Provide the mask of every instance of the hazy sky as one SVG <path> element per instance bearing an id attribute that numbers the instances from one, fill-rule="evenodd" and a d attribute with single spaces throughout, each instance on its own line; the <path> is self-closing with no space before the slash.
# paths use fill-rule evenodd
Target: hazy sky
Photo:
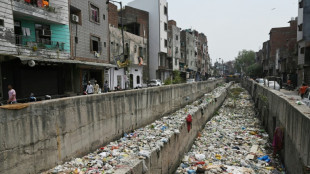
<path id="1" fill-rule="evenodd" d="M 269 32 L 271 28 L 289 26 L 288 21 L 293 17 L 297 17 L 298 13 L 298 0 L 168 0 L 169 14 L 169 19 L 173 19 L 177 21 L 177 25 L 183 29 L 190 28 L 195 29 L 206 34 L 208 38 L 209 52 L 212 59 L 212 64 L 218 58 L 223 58 L 224 61 L 233 60 L 241 49 L 250 49 L 257 51 L 261 48 L 263 42 L 269 39 Z M 125 5 L 132 0 L 122 0 Z"/>

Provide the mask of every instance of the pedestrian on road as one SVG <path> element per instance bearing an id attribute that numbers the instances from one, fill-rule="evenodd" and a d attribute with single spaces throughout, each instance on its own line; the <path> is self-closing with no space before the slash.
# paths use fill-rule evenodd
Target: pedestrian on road
<path id="1" fill-rule="evenodd" d="M 105 81 L 104 86 L 104 93 L 107 93 L 108 91 L 108 81 Z"/>
<path id="2" fill-rule="evenodd" d="M 304 82 L 300 88 L 298 93 L 301 95 L 301 99 L 303 99 L 306 92 L 307 92 L 308 86 L 308 84 L 307 86 Z"/>
<path id="3" fill-rule="evenodd" d="M 99 88 L 100 88 L 98 83 L 96 82 L 98 81 L 95 81 L 94 92 L 95 94 L 99 94 Z"/>
<path id="4" fill-rule="evenodd" d="M 14 90 L 12 85 L 8 85 L 8 91 L 9 89 L 8 94 L 8 98 L 7 103 L 9 104 L 13 104 L 17 103 L 16 96 L 16 91 Z"/>
<path id="5" fill-rule="evenodd" d="M 93 94 L 94 92 L 94 88 L 90 81 L 89 81 L 86 89 L 86 93 L 89 94 Z"/>

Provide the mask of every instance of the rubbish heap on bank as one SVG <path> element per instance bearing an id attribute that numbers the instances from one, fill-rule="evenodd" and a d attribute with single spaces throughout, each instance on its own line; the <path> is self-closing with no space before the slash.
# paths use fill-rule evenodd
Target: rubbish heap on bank
<path id="1" fill-rule="evenodd" d="M 194 174 L 198 173 L 207 174 L 230 173 L 235 174 L 250 174 L 285 173 L 282 165 L 277 155 L 273 155 L 272 146 L 268 139 L 268 135 L 262 127 L 254 109 L 254 105 L 248 93 L 237 85 L 234 85 L 230 90 L 228 99 L 226 99 L 222 107 L 215 113 L 213 118 L 206 124 L 204 129 L 199 133 L 190 151 L 186 154 L 185 154 L 181 164 L 175 173 L 180 174 Z"/>

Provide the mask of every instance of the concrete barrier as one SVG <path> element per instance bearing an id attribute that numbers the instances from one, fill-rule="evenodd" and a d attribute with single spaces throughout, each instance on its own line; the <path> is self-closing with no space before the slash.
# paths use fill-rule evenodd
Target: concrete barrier
<path id="1" fill-rule="evenodd" d="M 41 102 L 31 104 L 29 107 L 21 110 L 0 110 L 0 173 L 7 174 L 18 173 L 22 174 L 35 173 L 51 168 L 72 158 L 81 156 L 109 142 L 121 137 L 124 132 L 128 132 L 151 123 L 155 120 L 182 107 L 215 88 L 218 84 L 223 82 L 223 80 L 215 81 L 175 85 L 111 93 L 97 95 L 81 96 Z"/>
<path id="2" fill-rule="evenodd" d="M 260 113 L 260 118 L 269 134 L 271 139 L 273 138 L 275 128 L 280 127 L 284 128 L 284 144 L 283 148 L 280 153 L 282 159 L 288 172 L 288 173 L 297 174 L 305 173 L 306 166 L 310 166 L 310 109 L 303 105 L 297 105 L 294 100 L 291 100 L 280 92 L 279 91 L 271 90 L 265 87 L 259 85 L 255 82 L 251 80 L 242 80 L 242 86 L 247 89 L 252 96 L 256 106 Z"/>
<path id="3" fill-rule="evenodd" d="M 215 99 L 216 102 L 208 104 L 203 107 L 204 112 L 201 112 L 201 109 L 197 110 L 192 116 L 193 120 L 192 125 L 192 129 L 188 133 L 186 122 L 184 121 L 179 130 L 181 132 L 178 134 L 173 134 L 164 145 L 160 150 L 155 150 L 151 152 L 150 157 L 143 160 L 135 159 L 131 160 L 136 164 L 128 168 L 116 170 L 115 174 L 151 174 L 169 174 L 174 173 L 179 166 L 183 157 L 185 153 L 189 151 L 193 144 L 198 134 L 198 132 L 202 130 L 205 125 L 207 121 L 211 119 L 215 111 L 221 106 L 225 99 L 227 95 L 227 90 L 230 86 L 223 90 L 223 93 Z M 148 169 L 145 171 L 143 167 L 144 166 Z"/>

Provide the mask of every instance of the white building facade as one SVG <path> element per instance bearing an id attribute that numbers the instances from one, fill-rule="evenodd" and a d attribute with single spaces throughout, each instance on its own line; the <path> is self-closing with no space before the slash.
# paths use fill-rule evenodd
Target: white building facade
<path id="1" fill-rule="evenodd" d="M 168 4 L 166 0 L 135 0 L 127 4 L 129 6 L 149 12 L 149 45 L 150 49 L 149 54 L 149 73 L 150 79 L 158 79 L 165 80 L 169 76 L 166 70 L 168 65 L 166 60 L 167 58 L 168 36 L 167 34 L 168 28 Z"/>

